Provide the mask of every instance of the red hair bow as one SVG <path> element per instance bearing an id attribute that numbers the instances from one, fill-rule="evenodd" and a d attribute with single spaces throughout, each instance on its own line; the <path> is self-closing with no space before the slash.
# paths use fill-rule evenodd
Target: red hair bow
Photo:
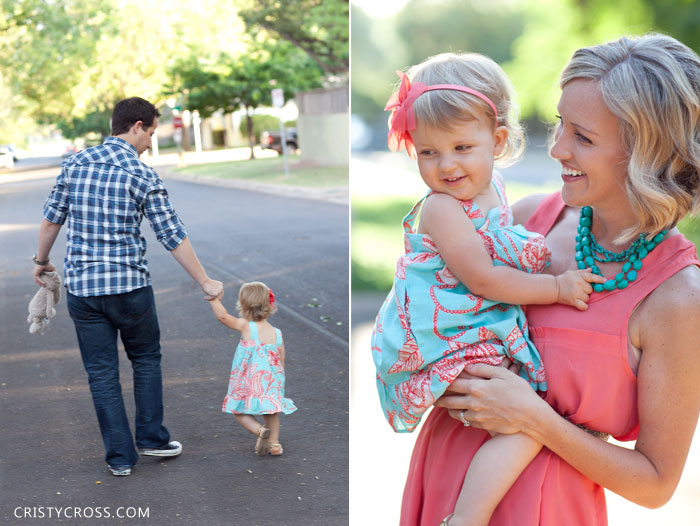
<path id="1" fill-rule="evenodd" d="M 269 298 L 271 308 L 273 306 L 275 301 L 275 297 L 273 292 L 270 288 L 269 293 Z"/>
<path id="2" fill-rule="evenodd" d="M 406 74 L 400 71 L 395 71 L 400 79 L 399 89 L 391 95 L 384 109 L 386 111 L 391 111 L 388 122 L 389 127 L 388 140 L 388 146 L 391 151 L 395 152 L 405 148 L 409 156 L 414 159 L 416 158 L 415 148 L 409 131 L 415 129 L 415 118 L 413 110 L 413 103 L 417 97 L 426 90 L 416 89 L 426 85 L 418 83 L 412 86 Z"/>
<path id="3" fill-rule="evenodd" d="M 436 90 L 453 90 L 465 92 L 475 96 L 487 103 L 493 111 L 497 119 L 498 113 L 494 104 L 491 100 L 479 91 L 464 86 L 448 84 L 427 85 L 421 82 L 411 83 L 406 74 L 400 71 L 395 71 L 400 79 L 399 89 L 391 95 L 385 107 L 385 111 L 391 111 L 388 122 L 389 127 L 388 146 L 391 151 L 395 152 L 405 148 L 411 158 L 416 159 L 416 151 L 410 133 L 416 126 L 413 104 L 418 97 L 427 91 Z"/>

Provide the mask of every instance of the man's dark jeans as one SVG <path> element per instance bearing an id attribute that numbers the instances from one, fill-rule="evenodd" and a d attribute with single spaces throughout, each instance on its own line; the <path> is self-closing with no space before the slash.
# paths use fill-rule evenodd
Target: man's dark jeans
<path id="1" fill-rule="evenodd" d="M 148 286 L 124 294 L 88 297 L 81 297 L 67 293 L 67 307 L 75 325 L 83 363 L 88 374 L 89 383 L 106 452 L 105 460 L 112 467 L 123 467 L 136 465 L 138 457 L 125 409 L 119 378 L 117 335 L 119 331 L 127 356 L 131 361 L 133 372 L 134 394 L 136 408 L 135 423 L 136 446 L 140 448 L 155 448 L 165 446 L 170 438 L 167 430 L 162 424 L 163 415 L 160 334 L 152 288 Z"/>

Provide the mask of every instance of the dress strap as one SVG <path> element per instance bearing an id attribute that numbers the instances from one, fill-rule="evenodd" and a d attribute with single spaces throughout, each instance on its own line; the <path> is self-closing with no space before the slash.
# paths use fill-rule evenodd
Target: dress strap
<path id="1" fill-rule="evenodd" d="M 259 343 L 258 330 L 257 323 L 253 321 L 248 321 L 251 334 L 251 339 Z"/>
<path id="2" fill-rule="evenodd" d="M 502 205 L 508 205 L 505 189 L 499 177 L 492 177 L 492 183 L 496 190 Z"/>
<path id="3" fill-rule="evenodd" d="M 558 191 L 546 197 L 539 205 L 523 226 L 528 230 L 533 231 L 543 235 L 547 235 L 556 222 L 566 205 L 561 196 L 561 193 Z"/>
<path id="4" fill-rule="evenodd" d="M 417 202 L 408 214 L 404 217 L 402 222 L 404 231 L 406 233 L 411 234 L 415 233 L 414 227 L 414 223 L 420 209 L 425 199 L 434 192 L 431 190 Z"/>
<path id="5" fill-rule="evenodd" d="M 282 345 L 283 340 L 282 339 L 282 334 L 280 330 L 276 328 L 275 329 L 276 337 L 276 341 L 275 345 L 278 346 Z"/>
<path id="6" fill-rule="evenodd" d="M 628 301 L 626 305 L 620 305 L 620 311 L 625 313 L 625 319 L 628 319 L 638 304 L 659 286 L 670 277 L 687 266 L 700 266 L 700 261 L 698 261 L 696 247 L 681 234 L 677 234 L 666 239 L 656 247 L 654 251 L 647 256 L 644 261 L 644 266 L 637 283 L 631 289 L 634 295 L 634 301 Z"/>

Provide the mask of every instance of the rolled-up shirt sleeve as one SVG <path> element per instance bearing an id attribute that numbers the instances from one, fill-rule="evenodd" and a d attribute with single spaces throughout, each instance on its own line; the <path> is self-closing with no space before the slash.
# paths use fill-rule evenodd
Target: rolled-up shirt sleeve
<path id="1" fill-rule="evenodd" d="M 69 205 L 68 204 L 68 189 L 66 185 L 63 171 L 58 177 L 55 184 L 49 196 L 44 204 L 43 211 L 43 215 L 46 220 L 55 224 L 64 224 L 67 218 Z"/>
<path id="2" fill-rule="evenodd" d="M 144 214 L 148 219 L 155 234 L 157 239 L 167 250 L 172 251 L 188 236 L 184 225 L 172 206 L 165 188 L 158 179 L 150 188 L 146 197 L 144 205 Z"/>

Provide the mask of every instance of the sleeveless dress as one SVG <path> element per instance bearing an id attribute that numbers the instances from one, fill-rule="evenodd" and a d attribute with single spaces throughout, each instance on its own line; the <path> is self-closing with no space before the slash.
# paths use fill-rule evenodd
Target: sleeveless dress
<path id="1" fill-rule="evenodd" d="M 414 223 L 423 201 L 434 192 L 429 192 L 413 208 L 403 220 L 405 253 L 397 262 L 394 284 L 377 316 L 372 337 L 372 352 L 377 372 L 377 385 L 381 406 L 390 425 L 398 432 L 409 432 L 415 429 L 423 414 L 454 380 L 468 363 L 500 364 L 506 356 L 522 365 L 521 374 L 535 390 L 546 390 L 543 365 L 537 350 L 528 338 L 527 322 L 521 307 L 497 302 L 473 295 L 449 270 L 430 237 L 416 232 Z M 512 213 L 505 199 L 505 195 L 494 179 L 494 183 L 502 204 L 484 214 L 472 200 L 459 201 L 480 237 L 495 265 L 506 265 L 529 272 L 541 272 L 548 263 L 548 253 L 543 236 L 526 231 L 522 226 L 512 224 Z"/>
<path id="2" fill-rule="evenodd" d="M 273 414 L 281 412 L 288 414 L 293 412 L 297 409 L 291 399 L 285 397 L 285 374 L 280 362 L 280 348 L 283 342 L 280 330 L 275 328 L 276 340 L 275 344 L 264 344 L 259 340 L 257 323 L 251 321 L 249 324 L 251 340 L 240 339 L 234 355 L 227 394 L 223 400 L 222 411 L 230 413 L 258 415 L 265 414 Z"/>
<path id="3" fill-rule="evenodd" d="M 639 428 L 637 405 L 637 378 L 628 361 L 628 322 L 633 309 L 662 282 L 686 266 L 699 265 L 695 246 L 680 234 L 665 238 L 646 258 L 637 279 L 625 289 L 593 294 L 585 312 L 560 304 L 527 306 L 530 335 L 546 363 L 548 384 L 545 400 L 559 413 L 574 423 L 610 434 L 620 441 L 636 440 Z M 434 408 L 424 424 L 414 448 L 403 498 L 400 525 L 405 526 L 435 526 L 453 510 L 468 467 L 476 451 L 490 437 L 485 431 L 464 426 L 450 417 L 444 408 Z M 608 522 L 603 488 L 585 477 L 544 447 L 520 476 L 496 509 L 489 524 L 493 526 L 606 526 Z M 566 205 L 557 192 L 544 200 L 524 227 L 547 235 Z"/>

